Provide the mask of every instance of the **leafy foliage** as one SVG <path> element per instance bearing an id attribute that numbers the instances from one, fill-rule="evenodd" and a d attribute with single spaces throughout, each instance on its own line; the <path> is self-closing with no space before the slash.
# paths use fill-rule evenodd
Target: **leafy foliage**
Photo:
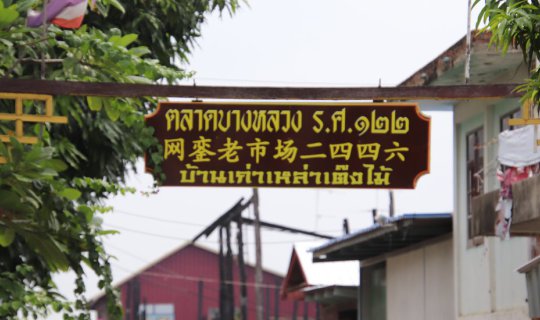
<path id="1" fill-rule="evenodd" d="M 64 313 L 66 319 L 88 319 L 88 304 L 85 299 L 84 264 L 100 278 L 99 286 L 108 296 L 109 319 L 120 319 L 122 315 L 117 293 L 112 286 L 110 259 L 103 247 L 101 236 L 115 232 L 102 229 L 100 215 L 110 210 L 103 203 L 108 197 L 135 191 L 123 186 L 126 173 L 147 150 L 152 150 L 149 160 L 159 164 L 163 151 L 156 149 L 152 131 L 144 125 L 144 115 L 152 111 L 155 104 L 154 98 L 138 99 L 115 97 L 79 97 L 57 96 L 54 101 L 57 115 L 68 116 L 68 125 L 37 124 L 25 126 L 25 134 L 39 137 L 39 144 L 24 145 L 13 139 L 8 143 L 0 142 L 0 156 L 7 159 L 7 164 L 0 164 L 0 319 L 13 319 L 46 316 L 51 310 Z M 188 52 L 189 43 L 197 36 L 205 14 L 217 9 L 235 11 L 237 0 L 221 0 L 149 1 L 127 0 L 124 5 L 116 0 L 97 0 L 98 12 L 89 15 L 88 24 L 77 30 L 63 30 L 51 25 L 43 28 L 32 29 L 25 26 L 25 13 L 32 8 L 39 9 L 44 3 L 39 0 L 0 0 L 0 78 L 36 78 L 98 82 L 153 83 L 158 81 L 171 83 L 191 74 L 169 64 L 175 54 L 183 56 Z M 75 302 L 70 302 L 59 294 L 53 279 L 53 273 L 72 270 L 76 274 Z M 43 105 L 26 101 L 24 105 L 25 113 L 40 113 Z M 13 104 L 6 100 L 0 100 L 0 112 L 13 112 Z M 0 135 L 15 130 L 12 123 L 0 122 Z M 157 180 L 161 173 L 155 172 Z"/>
<path id="2" fill-rule="evenodd" d="M 0 318 L 5 319 L 32 316 L 45 316 L 48 308 L 52 307 L 56 311 L 64 311 L 73 318 L 75 309 L 83 309 L 85 304 L 82 262 L 86 263 L 104 280 L 102 287 L 112 298 L 116 295 L 110 283 L 111 277 L 108 258 L 95 234 L 101 229 L 99 222 L 93 215 L 95 211 L 86 205 L 78 204 L 84 189 L 80 188 L 82 179 L 77 179 L 71 184 L 61 174 L 69 167 L 64 162 L 55 157 L 55 149 L 38 144 L 28 148 L 11 139 L 10 148 L 0 143 L 0 154 L 8 159 L 8 163 L 0 166 L 0 247 L 0 301 L 9 303 L 0 303 Z M 56 290 L 52 277 L 53 272 L 72 270 L 77 274 L 75 307 L 63 300 Z M 112 315 L 118 317 L 122 314 L 117 304 L 110 309 Z"/>
<path id="3" fill-rule="evenodd" d="M 519 47 L 523 53 L 524 60 L 531 70 L 535 61 L 540 58 L 540 2 L 537 0 L 485 0 L 485 4 L 480 11 L 477 28 L 481 23 L 485 23 L 483 30 L 488 30 L 492 32 L 491 43 L 495 45 L 505 53 L 511 47 Z M 537 103 L 539 99 L 540 83 L 540 70 L 537 66 L 532 72 L 528 81 L 517 89 L 524 92 L 523 100 L 531 99 Z M 474 5 L 478 5 L 481 1 L 475 0 Z"/>
<path id="4" fill-rule="evenodd" d="M 187 56 L 195 39 L 200 36 L 200 26 L 205 20 L 205 15 L 216 10 L 222 11 L 226 10 L 231 14 L 235 12 L 239 5 L 240 0 L 159 0 L 155 1 L 141 0 L 123 0 L 125 10 L 114 10 L 109 13 L 109 7 L 99 4 L 97 12 L 88 15 L 87 24 L 103 29 L 118 28 L 130 33 L 139 34 L 139 44 L 152 48 L 151 57 L 156 58 L 164 65 L 173 67 L 173 58 L 178 57 L 183 60 L 187 60 Z M 116 5 L 116 1 L 111 1 L 112 5 Z"/>

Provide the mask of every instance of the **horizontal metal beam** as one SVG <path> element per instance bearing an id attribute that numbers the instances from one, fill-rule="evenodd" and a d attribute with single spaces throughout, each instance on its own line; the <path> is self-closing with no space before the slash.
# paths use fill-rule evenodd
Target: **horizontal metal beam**
<path id="1" fill-rule="evenodd" d="M 207 99 L 239 99 L 272 100 L 462 100 L 487 98 L 518 97 L 522 95 L 513 90 L 520 84 L 454 85 L 448 86 L 398 87 L 247 87 L 223 86 L 160 85 L 113 83 L 96 83 L 65 81 L 39 80 L 0 79 L 0 91 L 12 93 L 27 93 L 74 96 L 135 97 L 173 97 Z"/>

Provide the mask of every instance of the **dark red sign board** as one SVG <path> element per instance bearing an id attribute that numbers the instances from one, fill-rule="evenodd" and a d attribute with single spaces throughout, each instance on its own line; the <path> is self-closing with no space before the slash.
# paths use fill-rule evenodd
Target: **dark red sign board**
<path id="1" fill-rule="evenodd" d="M 419 177 L 429 172 L 430 119 L 420 113 L 417 104 L 385 103 L 241 103 L 162 102 L 158 107 L 157 111 L 146 118 L 147 125 L 155 129 L 155 135 L 163 147 L 164 162 L 161 167 L 166 176 L 164 186 L 238 186 L 263 187 L 381 188 L 404 189 L 414 188 Z"/>

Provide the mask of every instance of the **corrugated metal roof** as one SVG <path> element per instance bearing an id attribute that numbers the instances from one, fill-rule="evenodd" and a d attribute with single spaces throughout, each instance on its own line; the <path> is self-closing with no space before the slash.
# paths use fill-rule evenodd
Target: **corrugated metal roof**
<path id="1" fill-rule="evenodd" d="M 369 227 L 332 240 L 318 247 L 312 249 L 314 261 L 329 261 L 364 260 L 405 248 L 427 240 L 443 236 L 452 232 L 452 215 L 448 213 L 440 214 L 408 214 L 388 219 L 384 224 L 375 224 Z"/>

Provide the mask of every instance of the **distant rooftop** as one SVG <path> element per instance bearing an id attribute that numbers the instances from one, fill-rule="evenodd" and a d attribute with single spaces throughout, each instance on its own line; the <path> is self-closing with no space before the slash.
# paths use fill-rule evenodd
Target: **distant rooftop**
<path id="1" fill-rule="evenodd" d="M 360 261 L 379 256 L 412 246 L 430 240 L 451 235 L 452 231 L 452 215 L 448 213 L 440 214 L 408 214 L 388 219 L 385 223 L 379 224 L 375 224 L 367 228 L 333 239 L 322 245 L 312 249 L 313 257 L 314 261 L 337 261 L 358 260 Z"/>
<path id="2" fill-rule="evenodd" d="M 518 83 L 523 81 L 524 75 L 515 72 L 523 62 L 523 56 L 520 49 L 510 47 L 505 55 L 493 45 L 490 45 L 491 33 L 473 30 L 471 40 L 470 84 Z M 467 46 L 466 35 L 454 44 L 406 79 L 397 86 L 404 87 L 429 86 L 438 86 L 463 84 L 465 77 L 465 64 L 467 53 Z M 514 71 L 513 78 L 499 76 Z"/>
<path id="3" fill-rule="evenodd" d="M 288 270 L 282 285 L 281 295 L 283 299 L 296 300 L 312 300 L 321 301 L 329 299 L 349 299 L 356 296 L 355 291 L 359 283 L 359 265 L 357 261 L 346 261 L 322 263 L 313 263 L 312 254 L 309 249 L 322 244 L 322 241 L 314 242 L 295 244 L 292 252 Z"/>
<path id="4" fill-rule="evenodd" d="M 309 249 L 314 247 L 314 243 L 302 243 L 300 244 L 295 244 L 294 247 L 298 256 L 308 284 L 312 286 L 329 286 L 333 285 L 352 286 L 357 286 L 359 283 L 359 265 L 357 261 L 345 261 L 335 262 L 317 263 L 313 262 L 313 256 Z"/>

